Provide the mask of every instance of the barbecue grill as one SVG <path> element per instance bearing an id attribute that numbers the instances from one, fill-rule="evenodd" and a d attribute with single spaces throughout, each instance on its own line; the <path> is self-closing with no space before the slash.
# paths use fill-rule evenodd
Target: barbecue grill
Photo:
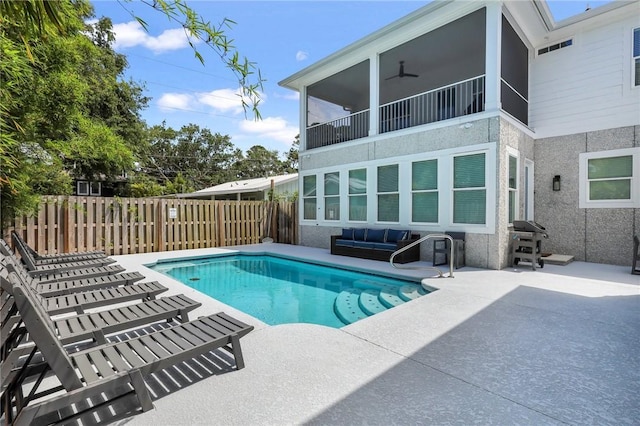
<path id="1" fill-rule="evenodd" d="M 541 254 L 541 241 L 548 237 L 545 228 L 541 225 L 533 221 L 521 221 L 515 220 L 513 223 L 513 229 L 510 233 L 512 244 L 511 257 L 512 255 L 512 266 L 516 266 L 521 261 L 526 261 L 531 263 L 534 271 L 537 263 L 542 269 L 544 266 L 544 261 Z"/>

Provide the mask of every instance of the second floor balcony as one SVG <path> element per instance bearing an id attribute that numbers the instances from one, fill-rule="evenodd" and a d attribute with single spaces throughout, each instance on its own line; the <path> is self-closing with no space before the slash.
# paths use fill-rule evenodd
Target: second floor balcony
<path id="1" fill-rule="evenodd" d="M 378 107 L 376 134 L 380 134 L 476 113 L 484 111 L 485 75 L 475 77 L 383 104 Z M 325 122 L 312 124 L 306 128 L 306 149 L 313 149 L 362 138 L 369 136 L 371 125 L 369 108 Z"/>

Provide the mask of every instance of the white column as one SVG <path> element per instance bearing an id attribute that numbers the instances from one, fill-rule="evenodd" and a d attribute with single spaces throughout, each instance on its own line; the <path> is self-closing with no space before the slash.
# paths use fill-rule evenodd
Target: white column
<path id="1" fill-rule="evenodd" d="M 369 136 L 378 135 L 379 109 L 379 56 L 375 54 L 370 57 L 370 78 L 369 82 L 370 108 Z"/>
<path id="2" fill-rule="evenodd" d="M 498 111 L 501 109 L 500 94 L 501 60 L 501 47 L 502 1 L 496 1 L 492 2 L 488 2 L 486 12 L 486 47 L 485 70 L 485 111 Z"/>
<path id="3" fill-rule="evenodd" d="M 306 101 L 307 94 L 307 90 L 306 86 L 302 86 L 300 90 L 299 95 L 300 96 L 299 103 L 300 104 L 299 111 L 299 126 L 300 138 L 299 151 L 306 151 L 306 145 L 307 107 L 307 99 Z"/>

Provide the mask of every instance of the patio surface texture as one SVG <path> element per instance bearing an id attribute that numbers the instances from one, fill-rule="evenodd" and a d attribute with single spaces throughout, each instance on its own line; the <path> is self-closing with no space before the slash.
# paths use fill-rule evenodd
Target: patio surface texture
<path id="1" fill-rule="evenodd" d="M 454 271 L 455 278 L 431 279 L 429 284 L 440 289 L 429 295 L 340 329 L 304 324 L 270 326 L 143 266 L 159 259 L 211 254 L 235 249 L 227 247 L 113 257 L 130 271 L 138 270 L 150 280 L 158 280 L 171 289 L 166 294 L 183 293 L 204 303 L 191 318 L 223 310 L 257 328 L 241 340 L 246 369 L 230 372 L 224 363 L 231 358 L 224 352 L 155 376 L 148 384 L 154 397 L 155 410 L 114 421 L 126 425 L 166 425 L 405 424 L 524 424 L 623 425 L 640 424 L 640 276 L 630 274 L 630 267 L 574 262 L 566 266 L 549 265 L 535 271 L 524 265 L 499 271 L 464 268 Z M 276 244 L 236 247 L 242 251 L 273 252 L 361 268 L 422 277 L 432 275 L 431 271 L 396 271 L 387 263 L 330 255 L 327 250 Z"/>

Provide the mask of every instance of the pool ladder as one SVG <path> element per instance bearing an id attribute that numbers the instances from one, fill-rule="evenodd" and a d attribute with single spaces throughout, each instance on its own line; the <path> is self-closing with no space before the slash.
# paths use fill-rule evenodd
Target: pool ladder
<path id="1" fill-rule="evenodd" d="M 451 236 L 444 234 L 429 234 L 394 252 L 391 256 L 389 261 L 392 267 L 399 269 L 415 270 L 422 269 L 426 269 L 435 270 L 438 274 L 438 278 L 443 278 L 445 277 L 443 273 L 440 269 L 433 266 L 402 266 L 394 264 L 394 257 L 421 243 L 430 239 L 448 239 L 450 242 L 449 247 L 450 251 L 449 256 L 449 278 L 453 278 L 454 252 L 454 241 Z"/>

